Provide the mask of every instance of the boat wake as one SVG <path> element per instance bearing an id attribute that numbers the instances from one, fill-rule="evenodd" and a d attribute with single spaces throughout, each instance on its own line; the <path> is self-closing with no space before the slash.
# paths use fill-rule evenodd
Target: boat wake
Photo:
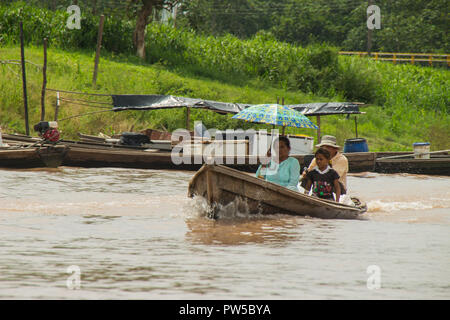
<path id="1" fill-rule="evenodd" d="M 228 219 L 256 219 L 267 218 L 271 216 L 266 214 L 258 213 L 250 213 L 250 211 L 246 200 L 242 198 L 237 197 L 231 202 L 226 205 L 217 204 L 213 209 L 208 204 L 206 199 L 202 197 L 196 196 L 190 202 L 187 208 L 185 208 L 185 212 L 188 217 L 205 217 L 223 220 Z"/>
<path id="2" fill-rule="evenodd" d="M 422 210 L 433 209 L 446 208 L 450 207 L 450 201 L 445 199 L 429 199 L 431 200 L 409 201 L 394 201 L 372 200 L 367 203 L 368 208 L 368 212 L 388 212 L 408 210 Z"/>

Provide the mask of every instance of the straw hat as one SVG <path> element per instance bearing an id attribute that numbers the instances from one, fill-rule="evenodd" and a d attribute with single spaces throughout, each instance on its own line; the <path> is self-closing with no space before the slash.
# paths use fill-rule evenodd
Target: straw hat
<path id="1" fill-rule="evenodd" d="M 340 148 L 340 147 L 336 142 L 336 137 L 330 135 L 326 135 L 322 137 L 321 142 L 321 143 L 316 145 L 316 147 L 329 146 L 335 148 Z"/>

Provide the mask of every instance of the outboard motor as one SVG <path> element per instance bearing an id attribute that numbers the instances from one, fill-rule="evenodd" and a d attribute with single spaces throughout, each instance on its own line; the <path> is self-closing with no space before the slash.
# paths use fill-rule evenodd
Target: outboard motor
<path id="1" fill-rule="evenodd" d="M 41 137 L 46 141 L 54 143 L 58 142 L 60 139 L 60 134 L 57 128 L 58 126 L 57 122 L 56 121 L 46 122 L 42 121 L 40 122 L 34 126 L 34 129 L 39 135 Z"/>

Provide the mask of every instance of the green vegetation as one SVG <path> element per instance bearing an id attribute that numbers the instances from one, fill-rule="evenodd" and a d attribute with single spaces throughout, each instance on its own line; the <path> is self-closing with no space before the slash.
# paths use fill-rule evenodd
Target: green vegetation
<path id="1" fill-rule="evenodd" d="M 41 9 L 21 2 L 15 2 L 8 5 L 4 5 L 0 3 L 0 45 L 15 44 L 19 44 L 19 21 L 23 20 L 24 36 L 24 43 L 32 45 L 41 45 L 44 37 L 48 38 L 49 45 L 69 50 L 74 49 L 95 49 L 97 41 L 99 18 L 89 13 L 83 13 L 81 17 L 81 29 L 68 29 L 66 25 L 70 15 L 65 9 L 53 11 L 45 9 Z M 102 43 L 102 47 L 108 51 L 119 53 L 133 53 L 131 35 L 133 31 L 133 25 L 130 21 L 117 19 L 112 16 L 105 16 L 104 35 Z"/>
<path id="2" fill-rule="evenodd" d="M 267 87 L 258 89 L 224 84 L 214 80 L 180 76 L 167 70 L 160 64 L 150 65 L 141 63 L 137 58 L 116 57 L 106 53 L 102 56 L 96 90 L 92 89 L 92 77 L 94 53 L 82 52 L 69 52 L 51 48 L 48 53 L 49 57 L 48 68 L 48 88 L 54 88 L 94 93 L 137 94 L 168 94 L 222 101 L 237 101 L 245 103 L 258 103 L 275 102 L 277 96 L 285 96 L 287 101 L 294 103 L 314 101 L 317 97 L 299 92 L 285 92 L 280 89 Z M 172 130 L 185 127 L 184 109 L 178 110 L 163 110 L 152 112 L 131 111 L 103 113 L 61 121 L 61 127 L 67 137 L 76 137 L 77 132 L 96 134 L 101 130 L 108 135 L 128 130 L 132 127 L 137 130 L 149 127 Z M 7 65 L 0 65 L 0 95 L 1 125 L 9 131 L 24 132 L 22 88 L 19 66 Z M 27 63 L 27 72 L 30 113 L 30 123 L 38 123 L 40 116 L 40 100 L 42 80 L 42 71 L 33 65 Z M 201 120 L 209 127 L 215 127 L 219 129 L 234 128 L 249 128 L 250 124 L 230 119 L 230 117 L 203 110 L 192 110 L 191 121 Z M 87 112 L 100 110 L 63 102 L 59 115 L 60 119 Z M 0 48 L 0 55 L 4 60 L 17 59 L 20 55 L 20 49 L 16 47 Z M 26 50 L 26 59 L 37 63 L 43 59 L 42 48 L 32 47 Z M 50 92 L 46 96 L 47 118 L 52 119 L 54 114 L 55 94 Z M 112 102 L 110 98 L 89 98 L 66 94 L 63 96 L 72 99 L 90 99 L 94 101 Z M 300 132 L 314 134 L 311 130 L 305 130 Z"/>
<path id="3" fill-rule="evenodd" d="M 205 34 L 219 36 L 227 34 L 232 34 L 241 38 L 250 38 L 259 31 L 271 32 L 278 40 L 305 46 L 309 44 L 325 42 L 338 47 L 343 50 L 362 51 L 367 51 L 367 25 L 366 27 L 368 1 L 354 0 L 191 0 L 183 2 L 183 10 L 184 14 L 177 19 L 177 26 L 183 25 Z M 448 30 L 449 20 L 449 2 L 445 0 L 379 0 L 371 2 L 381 9 L 381 29 L 373 32 L 372 51 L 405 52 L 433 52 L 448 53 L 450 49 Z"/>
<path id="4" fill-rule="evenodd" d="M 96 90 L 91 85 L 98 19 L 88 14 L 83 16 L 81 31 L 65 29 L 67 14 L 63 11 L 51 16 L 48 11 L 31 7 L 19 12 L 19 7 L 0 7 L 0 60 L 19 59 L 18 36 L 18 20 L 26 14 L 25 32 L 27 45 L 26 59 L 40 65 L 43 59 L 41 45 L 44 35 L 50 38 L 48 87 L 65 90 L 114 94 L 166 94 L 228 102 L 255 103 L 276 102 L 276 97 L 284 97 L 287 104 L 332 101 L 359 101 L 373 104 L 362 109 L 367 113 L 358 117 L 358 136 L 367 138 L 371 150 L 411 150 L 413 141 L 430 141 L 433 150 L 450 148 L 449 91 L 450 71 L 409 65 L 395 65 L 353 57 L 338 56 L 336 48 L 323 45 L 312 45 L 305 48 L 276 41 L 272 35 L 262 32 L 247 41 L 229 35 L 218 37 L 202 36 L 182 28 L 175 28 L 154 23 L 148 27 L 147 44 L 147 61 L 143 62 L 133 55 L 131 36 L 133 25 L 129 22 L 110 18 L 106 21 L 100 71 Z M 107 134 L 150 128 L 173 130 L 185 126 L 184 109 L 139 112 L 99 113 L 60 122 L 65 137 L 75 138 L 78 132 L 96 134 L 100 131 Z M 8 131 L 24 132 L 22 89 L 19 66 L 0 64 L 0 124 Z M 206 126 L 220 129 L 231 128 L 266 127 L 234 120 L 209 111 L 193 110 L 190 121 L 202 120 Z M 31 124 L 38 122 L 40 117 L 41 71 L 33 65 L 27 64 Z M 335 134 L 342 146 L 348 137 L 354 137 L 354 120 L 339 116 L 330 116 L 322 119 L 322 134 Z M 99 110 L 64 102 L 59 118 Z M 49 93 L 47 97 L 47 120 L 53 119 L 55 95 Z M 315 135 L 313 130 L 288 128 L 287 132 Z M 76 95 L 70 98 L 85 99 Z M 110 102 L 106 97 L 101 101 Z"/>
<path id="5" fill-rule="evenodd" d="M 137 58 L 116 57 L 111 54 L 105 54 L 101 61 L 97 88 L 94 90 L 91 85 L 94 53 L 82 52 L 68 52 L 52 48 L 49 52 L 48 87 L 69 90 L 95 93 L 136 94 L 169 94 L 228 102 L 257 103 L 275 102 L 276 97 L 284 96 L 287 103 L 293 104 L 320 101 L 335 101 L 342 100 L 339 96 L 331 97 L 323 97 L 275 88 L 254 79 L 245 86 L 233 85 L 205 78 L 181 76 L 169 71 L 161 64 L 150 65 L 141 63 Z M 410 88 L 406 81 L 394 81 L 394 87 L 398 94 L 388 98 L 399 105 L 391 107 L 373 106 L 362 109 L 367 113 L 358 117 L 358 135 L 367 139 L 371 150 L 411 150 L 412 141 L 431 141 L 433 150 L 449 148 L 449 122 L 448 112 L 427 110 L 404 100 L 410 94 L 424 104 L 433 103 L 433 97 L 426 98 L 425 94 L 433 94 L 432 90 L 433 84 L 419 83 Z M 96 134 L 101 131 L 106 134 L 115 134 L 132 129 L 137 130 L 148 128 L 172 130 L 185 127 L 185 109 L 174 109 L 173 110 L 112 112 L 100 113 L 61 121 L 60 126 L 66 138 L 76 138 L 77 132 Z M 0 65 L 0 123 L 6 132 L 24 132 L 24 118 L 20 72 L 20 67 L 12 65 Z M 205 110 L 192 110 L 191 121 L 202 120 L 207 127 L 220 129 L 257 127 L 262 128 L 270 128 L 263 125 L 256 125 L 231 119 L 231 115 L 221 115 Z M 30 118 L 30 124 L 38 123 L 40 116 L 40 100 L 42 77 L 40 69 L 27 63 Z M 343 144 L 345 139 L 354 137 L 354 121 L 343 116 L 329 116 L 322 119 L 322 134 L 332 134 L 337 136 L 339 143 Z M 79 114 L 100 110 L 95 108 L 63 102 L 59 115 L 60 119 Z M 1 59 L 16 59 L 21 55 L 18 47 L 0 48 Z M 42 48 L 33 47 L 26 50 L 26 59 L 37 63 L 42 60 Z M 55 99 L 55 94 L 49 92 L 46 98 L 47 120 L 53 119 Z M 315 136 L 315 130 L 287 128 L 287 133 L 300 133 Z M 391 67 L 390 78 L 403 67 L 379 63 L 371 67 Z M 425 69 L 431 71 L 432 75 L 445 77 L 441 70 Z M 358 66 L 362 61 L 357 58 L 347 58 Z M 80 99 L 79 96 L 64 94 L 65 98 Z M 94 101 L 110 102 L 109 98 L 98 98 Z M 418 74 L 423 69 L 411 66 Z"/>
<path id="6" fill-rule="evenodd" d="M 181 6 L 177 11 L 176 20 L 177 27 L 183 27 L 207 35 L 222 36 L 230 34 L 242 39 L 249 39 L 259 32 L 271 33 L 277 40 L 303 46 L 320 43 L 326 43 L 342 50 L 367 51 L 367 29 L 366 25 L 368 1 L 354 0 L 178 0 Z M 388 52 L 420 52 L 449 53 L 450 47 L 448 30 L 449 20 L 449 2 L 445 0 L 378 0 L 373 2 L 381 9 L 381 29 L 374 31 L 372 35 L 372 50 Z M 83 15 L 90 14 L 98 15 L 102 12 L 106 16 L 121 21 L 128 19 L 135 20 L 137 7 L 143 1 L 123 0 L 26 0 L 27 4 L 42 8 L 63 11 L 72 4 L 79 4 Z M 161 17 L 162 12 L 159 7 L 154 7 L 152 19 L 157 22 Z M 0 0 L 0 5 L 8 5 L 20 0 Z M 175 23 L 174 18 L 169 18 L 170 23 Z M 124 33 L 117 32 L 117 37 Z"/>

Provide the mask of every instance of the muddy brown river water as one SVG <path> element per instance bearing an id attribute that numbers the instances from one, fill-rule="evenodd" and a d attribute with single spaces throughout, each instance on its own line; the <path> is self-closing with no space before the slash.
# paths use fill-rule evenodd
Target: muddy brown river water
<path id="1" fill-rule="evenodd" d="M 63 167 L 52 170 L 0 170 L 0 299 L 450 299 L 450 178 L 402 174 L 388 175 L 370 173 L 348 177 L 350 192 L 367 202 L 369 208 L 364 220 L 326 220 L 282 215 L 251 216 L 238 212 L 217 221 L 207 219 L 203 212 L 204 203 L 199 199 L 187 199 L 187 183 L 194 172 L 123 169 L 111 168 L 89 169 Z"/>

